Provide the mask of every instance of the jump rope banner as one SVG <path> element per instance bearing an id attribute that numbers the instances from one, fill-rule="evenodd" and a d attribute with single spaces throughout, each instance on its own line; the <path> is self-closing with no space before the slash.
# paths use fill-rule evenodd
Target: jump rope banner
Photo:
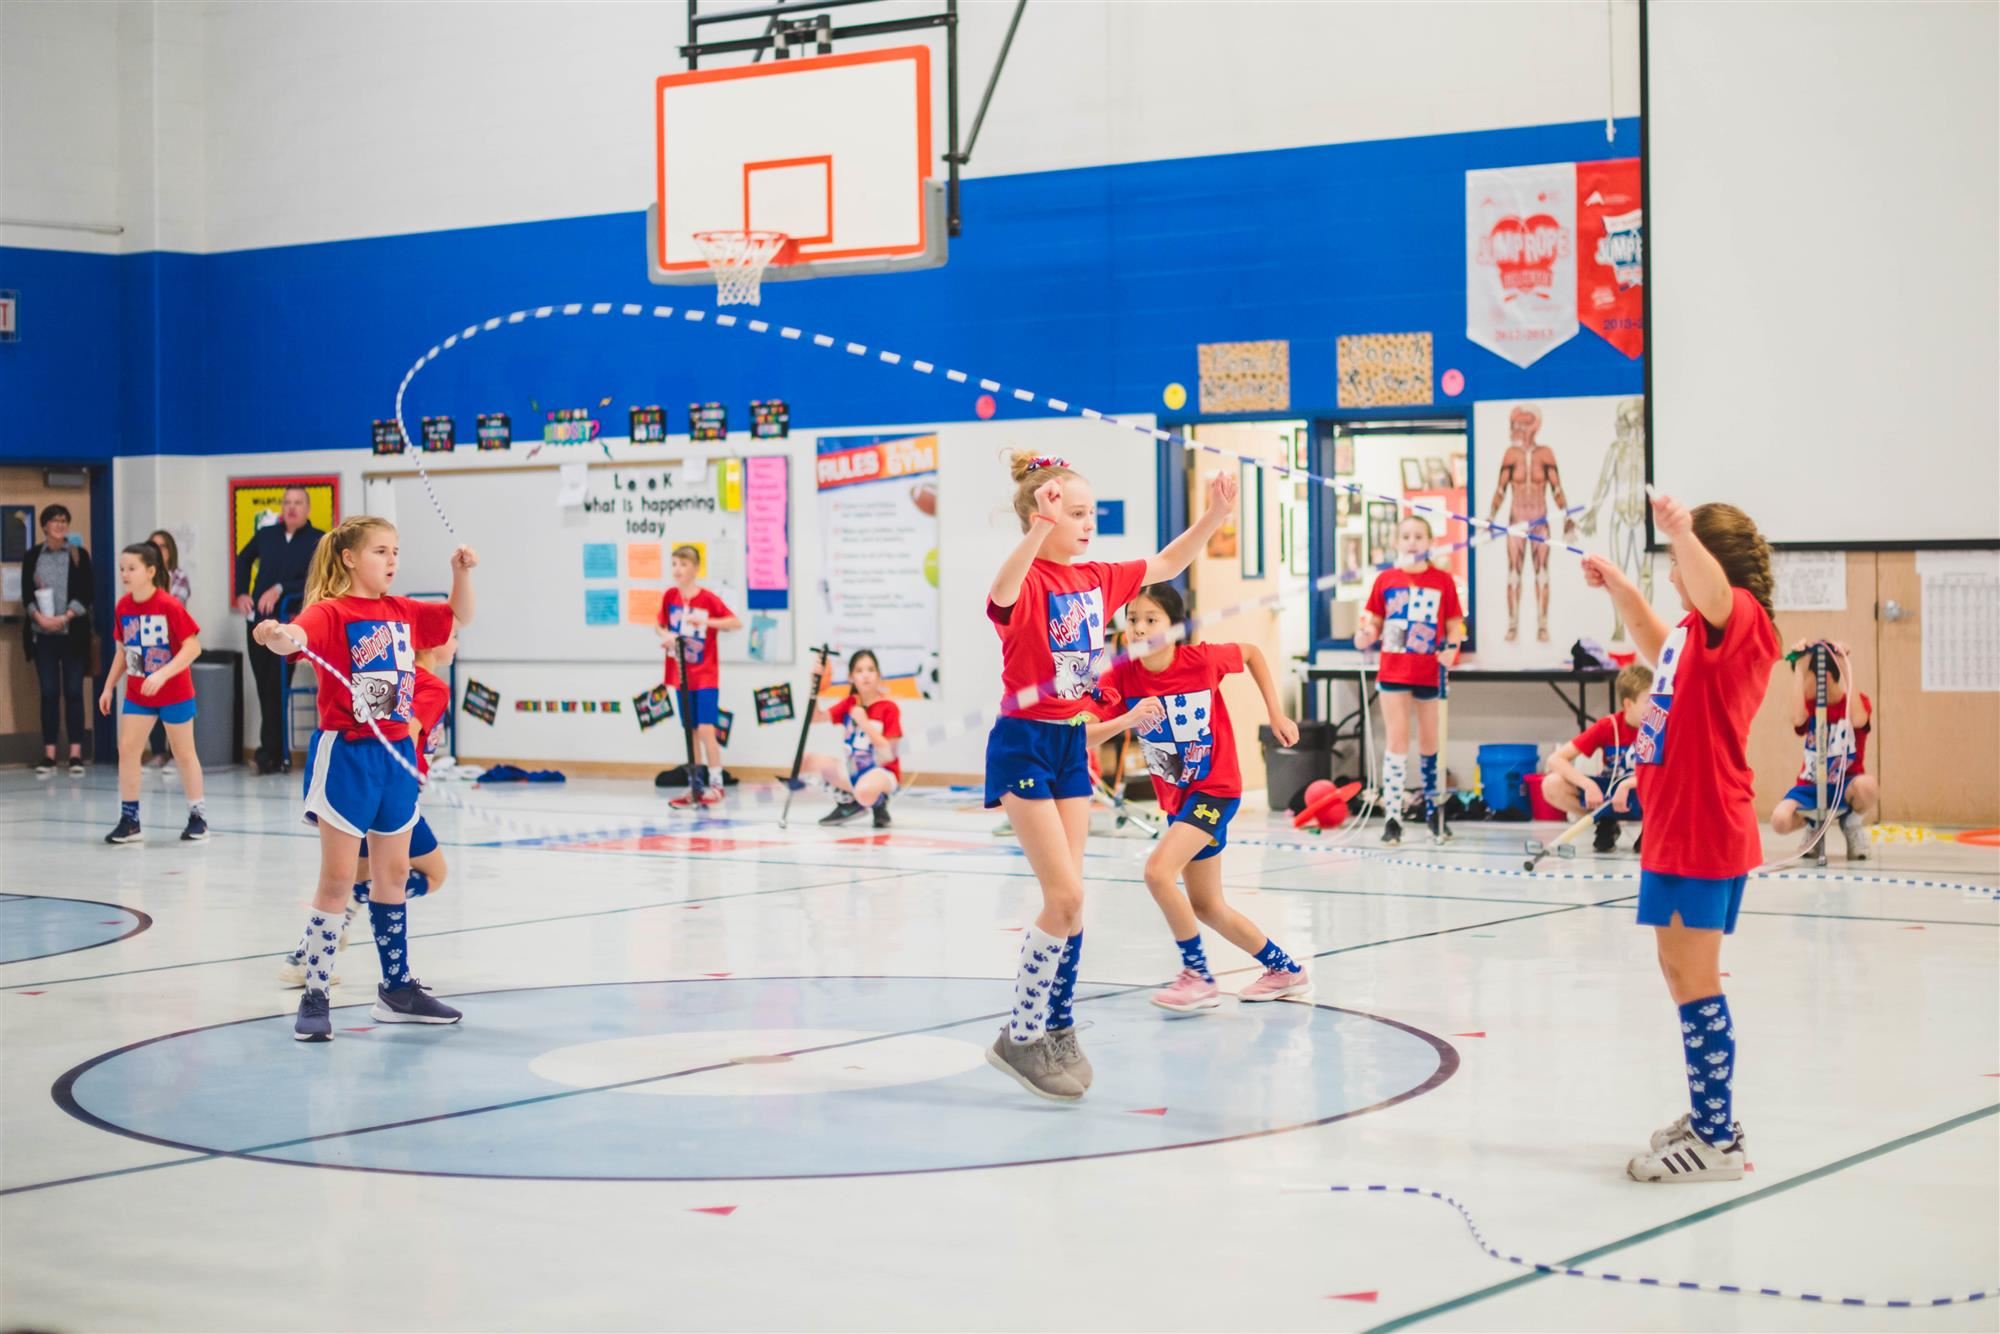
<path id="1" fill-rule="evenodd" d="M 1494 1259 L 1542 1274 L 1672 1290 L 1769 1297 L 1822 1305 L 1887 1309 L 1930 1308 L 1973 1303 L 2000 1297 L 2000 1288 L 1981 1289 L 1967 1294 L 1917 1299 L 1893 1299 L 1830 1295 L 1770 1287 L 1691 1280 L 1674 1280 L 1531 1261 L 1519 1255 L 1508 1255 L 1488 1241 L 1468 1208 L 1446 1192 L 1418 1186 L 1363 1185 L 1337 1184 L 1325 1187 L 1309 1186 L 1289 1188 L 1290 1192 L 1418 1196 L 1438 1201 L 1457 1211 L 1478 1246 Z"/>

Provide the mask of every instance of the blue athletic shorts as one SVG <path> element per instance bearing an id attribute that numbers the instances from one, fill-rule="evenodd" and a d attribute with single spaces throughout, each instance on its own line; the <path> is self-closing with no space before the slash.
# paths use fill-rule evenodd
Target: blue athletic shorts
<path id="1" fill-rule="evenodd" d="M 1677 911 L 1684 926 L 1701 929 L 1719 929 L 1730 935 L 1735 931 L 1748 876 L 1716 879 L 1669 875 L 1642 869 L 1637 914 L 1638 924 L 1653 926 L 1670 926 Z"/>
<path id="2" fill-rule="evenodd" d="M 996 721 L 989 735 L 985 763 L 985 808 L 1000 807 L 1003 792 L 1027 799 L 1062 799 L 1088 797 L 1092 792 L 1083 715 L 1070 724 L 1005 716 Z"/>
<path id="3" fill-rule="evenodd" d="M 1784 800 L 1790 800 L 1803 811 L 1818 811 L 1818 800 L 1816 787 L 1810 783 L 1801 783 L 1791 788 L 1785 795 Z M 1828 790 L 1830 797 L 1844 790 L 1842 784 L 1829 777 Z M 1843 799 L 1835 808 L 1835 814 L 1845 813 L 1849 808 Z"/>
<path id="4" fill-rule="evenodd" d="M 126 715 L 158 717 L 162 723 L 179 724 L 192 722 L 197 717 L 197 701 L 192 698 L 182 702 L 163 706 L 157 706 L 134 702 L 128 698 L 124 701 L 123 710 Z"/>
<path id="5" fill-rule="evenodd" d="M 439 846 L 438 840 L 425 819 L 419 816 L 411 832 L 409 855 L 413 859 L 434 852 Z"/>
<path id="6" fill-rule="evenodd" d="M 1432 686 L 1414 686 L 1405 684 L 1382 682 L 1378 680 L 1377 687 L 1380 693 L 1405 693 L 1420 701 L 1433 701 L 1440 697 L 1439 688 Z"/>
<path id="7" fill-rule="evenodd" d="M 1184 797 L 1180 809 L 1169 818 L 1169 825 L 1184 823 L 1200 829 L 1210 837 L 1210 844 L 1191 860 L 1199 861 L 1218 856 L 1226 845 L 1229 826 L 1241 803 L 1241 797 L 1222 798 L 1192 791 Z"/>
<path id="8" fill-rule="evenodd" d="M 680 705 L 686 714 L 687 727 L 719 726 L 719 689 L 714 686 L 689 690 L 683 689 L 678 692 Z"/>
<path id="9" fill-rule="evenodd" d="M 359 837 L 370 833 L 397 834 L 410 830 L 417 821 L 418 780 L 392 757 L 376 738 L 347 740 L 335 733 L 315 730 L 308 748 L 304 775 L 306 810 L 309 820 L 323 820 L 342 831 Z M 416 759 L 414 742 L 408 738 L 393 744 L 413 768 Z"/>

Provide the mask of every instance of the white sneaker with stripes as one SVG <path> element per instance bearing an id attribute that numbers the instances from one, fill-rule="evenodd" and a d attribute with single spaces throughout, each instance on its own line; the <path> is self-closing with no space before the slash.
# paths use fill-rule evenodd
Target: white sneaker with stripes
<path id="1" fill-rule="evenodd" d="M 1671 1183 L 1740 1180 L 1744 1174 L 1745 1160 L 1744 1139 L 1740 1123 L 1731 1124 L 1732 1139 L 1726 1146 L 1711 1145 L 1693 1133 L 1686 1117 L 1665 1131 L 1656 1133 L 1647 1151 L 1633 1157 L 1628 1163 L 1627 1172 L 1633 1180 L 1648 1183 Z"/>

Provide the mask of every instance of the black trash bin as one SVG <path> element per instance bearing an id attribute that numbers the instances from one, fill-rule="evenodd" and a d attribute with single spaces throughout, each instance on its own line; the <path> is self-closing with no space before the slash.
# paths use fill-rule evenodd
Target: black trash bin
<path id="1" fill-rule="evenodd" d="M 1307 721 L 1298 724 L 1300 734 L 1297 744 L 1291 747 L 1280 746 L 1267 724 L 1258 728 L 1266 771 L 1268 802 L 1272 811 L 1291 809 L 1311 782 L 1332 777 L 1334 727 L 1327 722 Z"/>
<path id="2" fill-rule="evenodd" d="M 242 764 L 242 685 L 243 653 L 232 650 L 205 650 L 189 668 L 195 690 L 198 711 L 194 726 L 196 751 L 204 770 Z"/>

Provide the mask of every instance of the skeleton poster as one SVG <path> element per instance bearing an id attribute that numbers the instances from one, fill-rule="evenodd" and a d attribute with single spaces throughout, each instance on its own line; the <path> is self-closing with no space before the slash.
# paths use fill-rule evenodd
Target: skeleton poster
<path id="1" fill-rule="evenodd" d="M 1473 599 L 1480 663 L 1495 667 L 1542 667 L 1568 664 L 1570 647 L 1579 637 L 1593 637 L 1613 651 L 1630 651 L 1630 638 L 1605 593 L 1585 587 L 1578 559 L 1537 539 L 1555 538 L 1604 554 L 1620 566 L 1656 607 L 1673 599 L 1663 574 L 1654 589 L 1653 559 L 1647 551 L 1643 396 L 1487 400 L 1473 406 L 1475 476 L 1470 499 L 1478 517 L 1518 528 L 1514 534 L 1480 543 Z"/>
<path id="2" fill-rule="evenodd" d="M 1521 367 L 1527 367 L 1577 334 L 1576 167 L 1572 162 L 1466 172 L 1466 225 L 1467 339 Z"/>

